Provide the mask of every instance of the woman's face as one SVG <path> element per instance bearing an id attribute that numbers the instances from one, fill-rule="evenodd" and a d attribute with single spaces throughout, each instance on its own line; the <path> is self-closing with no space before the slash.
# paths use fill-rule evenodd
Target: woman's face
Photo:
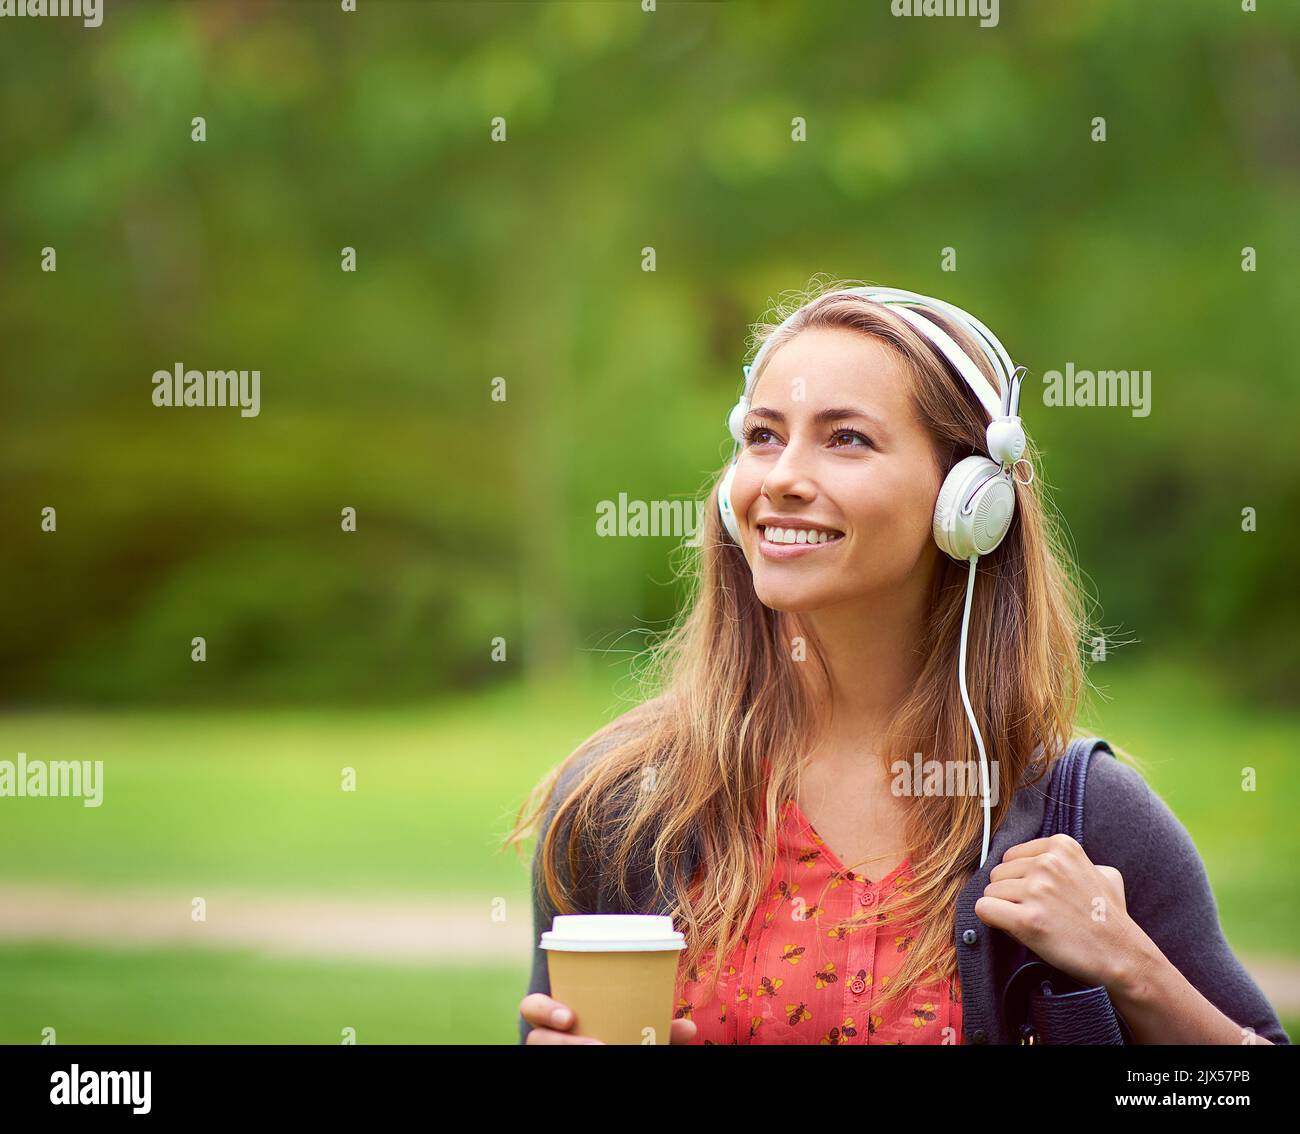
<path id="1" fill-rule="evenodd" d="M 801 613 L 899 595 L 900 590 L 926 586 L 940 552 L 930 536 L 933 511 L 941 480 L 929 436 L 911 406 L 908 375 L 899 357 L 880 340 L 843 328 L 809 328 L 782 345 L 770 357 L 751 394 L 751 409 L 743 422 L 744 439 L 732 489 L 732 501 L 759 600 L 772 609 Z"/>

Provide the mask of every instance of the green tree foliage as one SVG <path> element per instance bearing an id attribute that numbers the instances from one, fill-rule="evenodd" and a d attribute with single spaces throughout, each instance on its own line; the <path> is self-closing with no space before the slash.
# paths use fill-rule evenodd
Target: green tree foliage
<path id="1" fill-rule="evenodd" d="M 1288 695 L 1298 659 L 1291 526 L 1300 504 L 1293 432 L 1298 410 L 1296 10 L 1275 3 L 1252 15 L 1223 0 L 1113 0 L 1001 5 L 1000 23 L 891 17 L 888 3 L 603 3 L 463 4 L 362 1 L 355 15 L 332 3 L 110 4 L 98 30 L 59 20 L 6 20 L 0 33 L 0 334 L 4 360 L 2 695 L 13 701 L 415 697 L 521 670 L 563 669 L 577 651 L 633 647 L 677 609 L 673 539 L 600 539 L 594 518 L 601 499 L 698 499 L 728 448 L 722 421 L 735 396 L 748 329 L 775 297 L 821 273 L 939 293 L 986 319 L 1030 370 L 1023 410 L 1107 622 L 1148 650 L 1191 651 L 1260 694 Z M 175 366 L 261 370 L 262 412 L 152 406 L 150 375 Z M 1041 375 L 1064 366 L 1151 370 L 1152 412 L 1042 405 Z M 206 636 L 209 661 L 190 662 L 192 636 Z M 38 528 L 44 506 L 58 508 L 57 533 Z M 57 249 L 57 272 L 39 270 L 44 247 Z M 344 246 L 357 249 L 357 271 L 339 270 Z M 357 532 L 340 529 L 342 508 L 357 508 Z M 1257 249 L 1258 271 L 1240 270 L 1245 246 Z M 1241 531 L 1242 508 L 1256 508 L 1257 531 Z M 942 249 L 956 249 L 957 272 L 941 271 Z M 489 657 L 496 636 L 509 644 L 503 664 Z"/>

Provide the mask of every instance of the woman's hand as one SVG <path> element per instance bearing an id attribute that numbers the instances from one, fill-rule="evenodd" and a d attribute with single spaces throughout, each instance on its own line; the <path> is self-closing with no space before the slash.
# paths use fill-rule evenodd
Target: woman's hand
<path id="1" fill-rule="evenodd" d="M 1140 945 L 1146 934 L 1127 913 L 1123 880 L 1117 868 L 1093 864 L 1077 841 L 1064 833 L 1012 846 L 990 873 L 990 882 L 973 909 L 982 922 L 1006 931 L 1047 962 L 1085 984 L 1108 986 L 1125 978 L 1146 956 Z"/>
<path id="2" fill-rule="evenodd" d="M 574 1013 L 567 1006 L 544 994 L 534 993 L 527 995 L 520 1003 L 520 1013 L 533 1029 L 526 1037 L 526 1044 L 601 1044 L 601 1040 L 571 1033 L 568 1029 L 574 1025 Z M 670 1044 L 688 1044 L 694 1037 L 698 1028 L 692 1021 L 684 1019 L 673 1019 L 671 1026 Z"/>

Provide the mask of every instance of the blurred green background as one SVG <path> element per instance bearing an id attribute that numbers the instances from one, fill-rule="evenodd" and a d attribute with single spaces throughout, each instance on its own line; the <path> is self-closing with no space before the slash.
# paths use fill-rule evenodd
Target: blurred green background
<path id="1" fill-rule="evenodd" d="M 106 803 L 0 799 L 0 890 L 14 907 L 55 886 L 167 894 L 183 908 L 204 891 L 398 898 L 431 911 L 454 899 L 516 935 L 527 914 L 527 868 L 496 848 L 531 783 L 635 696 L 632 656 L 678 609 L 677 540 L 597 536 L 599 501 L 698 499 L 729 448 L 723 422 L 737 392 L 749 323 L 817 273 L 927 291 L 972 309 L 1029 369 L 1022 411 L 1112 641 L 1087 723 L 1135 755 L 1202 849 L 1233 946 L 1298 974 L 1296 873 L 1297 599 L 1289 524 L 1299 507 L 1296 283 L 1300 10 L 1272 3 L 1246 14 L 1234 0 L 1003 2 L 996 28 L 965 18 L 896 18 L 879 2 L 533 3 L 305 2 L 117 3 L 96 30 L 62 18 L 0 20 L 0 338 L 3 350 L 0 758 L 104 759 Z M 47 1026 L 64 1042 L 334 1042 L 347 1025 L 364 1041 L 512 1042 L 529 956 L 410 965 L 7 932 L 0 902 L 0 1042 L 37 1042 Z M 261 370 L 261 412 L 153 406 L 151 374 L 175 366 Z M 1152 412 L 1042 405 L 1042 373 L 1075 368 L 1151 370 Z M 358 791 L 339 791 L 340 768 L 357 768 Z M 1258 768 L 1259 791 L 1240 791 L 1242 767 Z M 190 661 L 193 636 L 206 637 L 207 661 Z"/>

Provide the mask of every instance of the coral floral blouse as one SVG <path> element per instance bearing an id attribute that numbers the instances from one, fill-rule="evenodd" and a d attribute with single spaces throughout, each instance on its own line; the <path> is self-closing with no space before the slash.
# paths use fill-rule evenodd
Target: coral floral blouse
<path id="1" fill-rule="evenodd" d="M 908 996 L 880 1005 L 879 995 L 899 971 L 915 936 L 894 918 L 887 927 L 876 927 L 884 914 L 872 914 L 885 896 L 909 882 L 908 858 L 874 884 L 844 867 L 790 798 L 781 816 L 775 879 L 753 915 L 739 945 L 721 972 L 715 997 L 708 999 L 712 955 L 698 971 L 678 970 L 675 1016 L 696 1022 L 696 1044 L 952 1044 L 961 1043 L 960 977 L 919 984 Z M 839 928 L 835 923 L 849 919 L 862 924 Z"/>

